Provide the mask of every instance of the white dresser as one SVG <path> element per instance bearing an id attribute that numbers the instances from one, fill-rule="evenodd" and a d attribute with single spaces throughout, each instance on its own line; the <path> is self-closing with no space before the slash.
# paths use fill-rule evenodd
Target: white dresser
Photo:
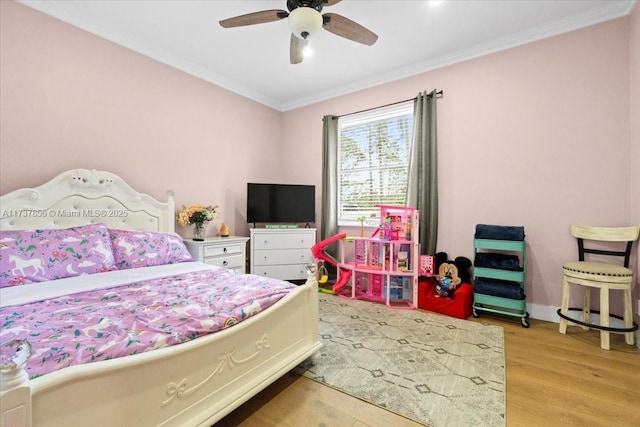
<path id="1" fill-rule="evenodd" d="M 250 273 L 286 280 L 307 280 L 307 265 L 313 263 L 311 248 L 316 243 L 316 228 L 277 229 L 255 228 L 250 230 L 251 243 Z"/>
<path id="2" fill-rule="evenodd" d="M 227 237 L 208 237 L 203 241 L 196 241 L 188 239 L 184 239 L 185 245 L 193 257 L 199 261 L 221 267 L 237 270 L 243 273 L 246 273 L 246 242 L 250 239 L 246 237 L 231 236 Z"/>

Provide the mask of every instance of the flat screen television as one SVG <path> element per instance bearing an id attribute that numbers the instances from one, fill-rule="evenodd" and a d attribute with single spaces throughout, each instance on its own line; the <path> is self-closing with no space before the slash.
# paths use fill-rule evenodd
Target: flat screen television
<path id="1" fill-rule="evenodd" d="M 247 223 L 310 223 L 315 222 L 315 185 L 309 185 L 271 184 L 265 183 L 247 183 Z"/>

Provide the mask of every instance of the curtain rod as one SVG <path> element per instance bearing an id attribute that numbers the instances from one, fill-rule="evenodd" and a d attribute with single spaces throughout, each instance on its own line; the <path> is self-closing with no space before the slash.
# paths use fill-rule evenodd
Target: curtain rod
<path id="1" fill-rule="evenodd" d="M 348 116 L 350 115 L 362 113 L 374 110 L 391 106 L 406 102 L 417 99 L 415 98 L 416 97 L 404 100 L 395 102 L 380 106 L 370 108 L 337 116 L 334 116 L 335 119 Z M 439 90 L 435 94 L 437 98 L 442 98 L 443 96 L 443 90 Z M 431 94 L 426 95 L 430 97 L 431 97 Z"/>

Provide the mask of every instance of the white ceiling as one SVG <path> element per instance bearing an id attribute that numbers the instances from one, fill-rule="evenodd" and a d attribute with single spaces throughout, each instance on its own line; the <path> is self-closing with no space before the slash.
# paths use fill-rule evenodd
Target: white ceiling
<path id="1" fill-rule="evenodd" d="M 322 10 L 342 15 L 370 29 L 379 36 L 377 43 L 370 47 L 347 40 L 323 30 L 310 41 L 315 53 L 296 66 L 289 63 L 289 26 L 286 20 L 250 26 L 225 29 L 218 24 L 219 20 L 242 14 L 269 9 L 286 9 L 286 0 L 234 1 L 196 0 L 20 0 L 26 5 L 198 77 L 278 110 L 284 111 L 479 56 L 627 15 L 633 8 L 636 0 L 445 0 L 441 1 L 425 0 L 346 0 Z"/>

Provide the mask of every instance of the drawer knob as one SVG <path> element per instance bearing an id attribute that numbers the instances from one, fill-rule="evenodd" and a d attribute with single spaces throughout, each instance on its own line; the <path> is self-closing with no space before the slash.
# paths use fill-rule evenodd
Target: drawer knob
<path id="1" fill-rule="evenodd" d="M 227 253 L 227 248 L 225 248 L 227 247 L 223 248 L 223 252 L 226 253 Z"/>
<path id="2" fill-rule="evenodd" d="M 228 265 L 228 261 L 226 260 L 223 261 L 223 266 L 227 267 L 226 266 Z"/>

